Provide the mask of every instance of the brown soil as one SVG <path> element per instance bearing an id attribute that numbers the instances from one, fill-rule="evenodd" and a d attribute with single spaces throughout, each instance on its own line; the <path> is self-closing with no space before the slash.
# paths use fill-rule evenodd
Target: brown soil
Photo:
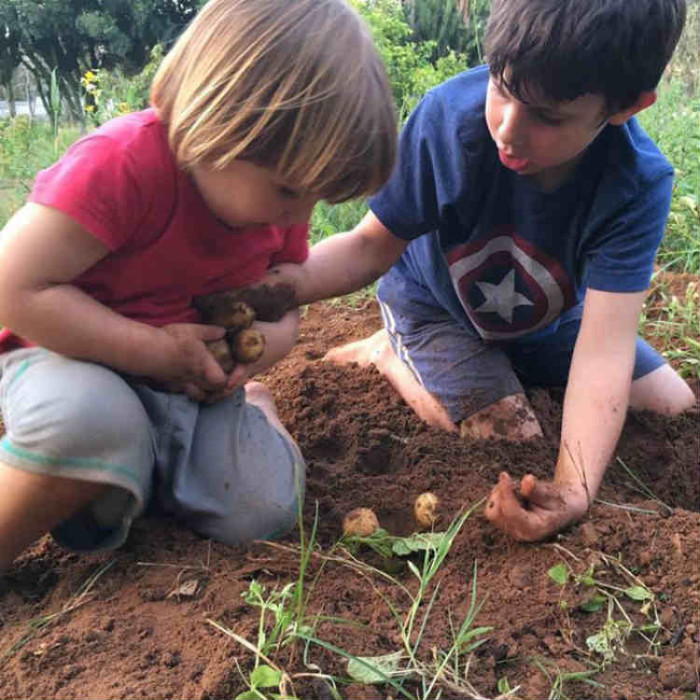
<path id="1" fill-rule="evenodd" d="M 429 612 L 418 656 L 428 663 L 435 650 L 448 650 L 451 627 L 458 626 L 468 609 L 475 562 L 481 607 L 475 624 L 492 628 L 470 662 L 467 677 L 475 696 L 494 697 L 508 685 L 521 698 L 546 698 L 561 680 L 565 696 L 581 698 L 697 698 L 699 558 L 698 413 L 670 420 L 641 414 L 630 415 L 617 454 L 659 500 L 640 493 L 638 485 L 616 461 L 610 468 L 598 502 L 584 521 L 547 544 L 517 545 L 493 529 L 478 510 L 467 520 L 435 579 L 440 584 L 433 606 L 421 605 L 419 620 Z M 47 536 L 20 557 L 0 593 L 0 655 L 0 698 L 232 698 L 244 690 L 255 659 L 252 652 L 208 623 L 212 619 L 255 644 L 260 613 L 240 597 L 255 578 L 270 591 L 299 578 L 298 532 L 280 543 L 231 548 L 204 540 L 170 522 L 146 518 L 136 524 L 125 547 L 109 555 L 79 556 L 62 550 Z M 390 602 L 403 619 L 410 600 L 397 584 L 347 562 L 347 554 L 333 550 L 344 562 L 324 559 L 339 538 L 343 516 L 358 505 L 373 508 L 383 527 L 397 536 L 413 532 L 412 505 L 416 495 L 429 489 L 441 498 L 439 527 L 446 526 L 464 508 L 485 498 L 501 470 L 550 476 L 557 453 L 561 398 L 539 390 L 530 395 L 546 437 L 528 444 L 467 441 L 424 427 L 374 370 L 331 366 L 320 359 L 331 346 L 366 335 L 380 326 L 373 302 L 358 308 L 322 304 L 311 308 L 303 320 L 301 343 L 265 380 L 276 395 L 284 422 L 297 439 L 308 461 L 308 489 L 303 521 L 308 536 L 318 508 L 317 546 L 306 575 L 308 624 L 315 624 L 314 636 L 354 654 L 372 656 L 400 649 L 399 625 L 387 606 Z M 608 664 L 587 648 L 586 639 L 604 628 L 608 609 L 585 613 L 579 607 L 594 591 L 579 579 L 560 587 L 546 572 L 564 560 L 579 577 L 592 565 L 598 582 L 624 589 L 635 583 L 619 566 L 636 575 L 656 596 L 644 616 L 641 603 L 620 593 L 609 614 L 619 622 L 625 613 L 636 628 L 651 622 L 658 611 L 659 632 L 633 632 Z M 299 643 L 270 651 L 271 660 L 290 673 L 298 698 L 332 698 L 326 681 L 298 675 L 319 671 L 347 679 L 346 661 L 325 649 Z M 397 698 L 394 688 L 338 683 L 344 698 Z M 405 564 L 394 575 L 414 595 L 416 580 Z M 378 567 L 389 564 L 370 550 L 358 550 L 357 558 Z M 104 564 L 110 564 L 82 599 L 77 598 L 81 587 Z M 592 685 L 566 675 L 597 668 Z M 445 687 L 443 697 L 469 697 L 464 682 L 461 689 Z M 404 688 L 415 697 L 424 697 L 418 682 L 409 680 Z M 195 580 L 195 591 L 181 586 Z"/>

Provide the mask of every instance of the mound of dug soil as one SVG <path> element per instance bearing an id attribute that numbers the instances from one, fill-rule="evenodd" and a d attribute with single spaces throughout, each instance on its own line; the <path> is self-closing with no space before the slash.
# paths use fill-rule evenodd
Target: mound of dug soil
<path id="1" fill-rule="evenodd" d="M 484 640 L 471 654 L 452 655 L 442 674 L 443 697 L 493 697 L 517 687 L 514 697 L 611 698 L 697 698 L 699 570 L 698 413 L 674 419 L 630 414 L 615 460 L 588 518 L 548 544 L 518 545 L 491 528 L 478 507 L 462 527 L 418 610 L 412 636 L 420 663 L 429 665 L 450 649 L 452 636 L 469 610 L 475 575 L 478 605 L 474 626 L 490 628 L 469 641 Z M 338 368 L 322 361 L 323 353 L 334 345 L 367 335 L 380 326 L 376 307 L 370 302 L 358 309 L 320 304 L 307 311 L 298 347 L 264 379 L 277 397 L 282 419 L 299 442 L 308 464 L 304 526 L 307 540 L 316 519 L 316 546 L 305 571 L 306 632 L 326 645 L 293 643 L 266 650 L 270 661 L 288 673 L 297 698 L 334 698 L 329 682 L 318 677 L 319 672 L 348 680 L 336 686 L 342 698 L 397 698 L 397 689 L 387 684 L 368 686 L 348 678 L 347 661 L 329 645 L 366 658 L 401 650 L 401 628 L 419 583 L 403 559 L 387 561 L 371 549 L 359 549 L 351 556 L 337 547 L 343 515 L 357 506 L 372 507 L 386 531 L 401 536 L 413 533 L 412 501 L 421 492 L 431 490 L 440 497 L 438 531 L 486 496 L 501 470 L 550 477 L 557 454 L 562 397 L 539 390 L 530 396 L 546 436 L 525 445 L 467 441 L 424 427 L 374 369 Z M 232 698 L 246 690 L 256 657 L 239 639 L 258 642 L 260 609 L 243 599 L 253 580 L 265 587 L 265 596 L 300 578 L 299 532 L 278 543 L 232 548 L 203 540 L 172 522 L 145 518 L 136 524 L 125 547 L 109 555 L 79 556 L 60 549 L 47 536 L 20 558 L 0 589 L 0 698 Z M 425 689 L 415 677 L 403 686 L 408 696 L 423 698 Z M 423 558 L 417 553 L 410 558 L 420 570 Z"/>

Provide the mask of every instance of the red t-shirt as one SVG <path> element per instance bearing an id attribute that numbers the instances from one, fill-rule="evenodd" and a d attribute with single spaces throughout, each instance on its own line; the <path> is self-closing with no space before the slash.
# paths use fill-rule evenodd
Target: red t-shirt
<path id="1" fill-rule="evenodd" d="M 178 322 L 200 322 L 199 314 L 192 306 L 193 296 L 249 285 L 261 279 L 270 266 L 282 262 L 302 263 L 308 256 L 308 225 L 270 226 L 237 229 L 226 226 L 210 212 L 189 176 L 176 165 L 168 144 L 166 129 L 152 108 L 115 119 L 75 143 L 59 162 L 38 174 L 29 201 L 52 207 L 64 212 L 108 247 L 111 253 L 73 281 L 74 285 L 105 305 L 129 318 L 157 326 Z M 0 352 L 28 344 L 7 330 L 0 331 Z"/>

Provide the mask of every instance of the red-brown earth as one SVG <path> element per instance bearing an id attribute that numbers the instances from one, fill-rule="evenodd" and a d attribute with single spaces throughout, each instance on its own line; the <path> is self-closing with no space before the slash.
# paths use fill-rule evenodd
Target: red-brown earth
<path id="1" fill-rule="evenodd" d="M 493 697 L 517 687 L 513 698 L 698 698 L 699 556 L 698 411 L 673 419 L 630 413 L 615 457 L 590 516 L 550 542 L 536 545 L 517 544 L 497 531 L 484 519 L 481 504 L 464 523 L 443 563 L 428 591 L 418 613 L 412 639 L 422 634 L 417 659 L 428 665 L 451 647 L 451 633 L 467 614 L 476 564 L 478 613 L 474 625 L 488 627 L 464 674 L 467 655 L 461 657 L 457 685 L 443 685 L 443 697 Z M 168 521 L 146 518 L 136 523 L 126 545 L 112 554 L 81 556 L 62 550 L 46 536 L 17 560 L 0 591 L 0 698 L 233 698 L 246 689 L 255 658 L 250 649 L 210 624 L 212 620 L 255 645 L 261 611 L 242 598 L 254 579 L 270 592 L 300 578 L 299 531 L 279 543 L 233 548 L 206 541 Z M 421 491 L 432 490 L 441 500 L 438 530 L 445 529 L 460 512 L 484 499 L 503 468 L 514 474 L 551 475 L 557 453 L 562 396 L 540 390 L 530 396 L 546 436 L 527 444 L 469 441 L 424 427 L 375 370 L 332 366 L 321 359 L 330 346 L 362 337 L 380 326 L 373 301 L 356 308 L 323 303 L 310 308 L 303 320 L 300 342 L 292 354 L 264 378 L 275 394 L 283 421 L 298 441 L 309 465 L 303 520 L 307 543 L 317 513 L 316 541 L 304 578 L 306 632 L 353 655 L 374 656 L 401 650 L 400 628 L 419 583 L 403 560 L 387 562 L 369 548 L 357 549 L 354 562 L 338 543 L 343 515 L 357 506 L 371 507 L 391 535 L 413 533 L 412 502 Z M 268 658 L 290 676 L 285 689 L 302 698 L 332 698 L 331 683 L 312 676 L 321 673 L 347 679 L 347 660 L 325 648 L 297 641 L 269 651 Z M 342 698 L 401 698 L 395 687 L 339 681 L 336 686 Z M 586 642 L 606 632 L 611 655 L 607 661 Z M 602 590 L 610 594 L 599 609 L 587 613 L 579 607 Z M 559 586 L 547 572 L 564 562 L 570 570 L 568 583 Z M 427 696 L 416 677 L 405 681 L 404 692 L 418 698 Z M 396 582 L 357 562 L 390 569 Z M 651 600 L 633 600 L 624 590 L 635 594 L 654 594 Z M 570 675 L 590 671 L 591 684 Z M 420 569 L 423 555 L 414 554 L 411 560 Z M 587 586 L 586 571 L 598 582 Z"/>

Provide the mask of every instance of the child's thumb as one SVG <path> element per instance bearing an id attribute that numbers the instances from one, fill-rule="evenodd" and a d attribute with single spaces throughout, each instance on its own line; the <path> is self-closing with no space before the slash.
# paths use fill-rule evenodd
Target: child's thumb
<path id="1" fill-rule="evenodd" d="M 219 326 L 203 325 L 198 325 L 197 328 L 199 338 L 205 342 L 210 341 L 218 340 L 224 337 L 226 332 L 225 328 Z"/>

